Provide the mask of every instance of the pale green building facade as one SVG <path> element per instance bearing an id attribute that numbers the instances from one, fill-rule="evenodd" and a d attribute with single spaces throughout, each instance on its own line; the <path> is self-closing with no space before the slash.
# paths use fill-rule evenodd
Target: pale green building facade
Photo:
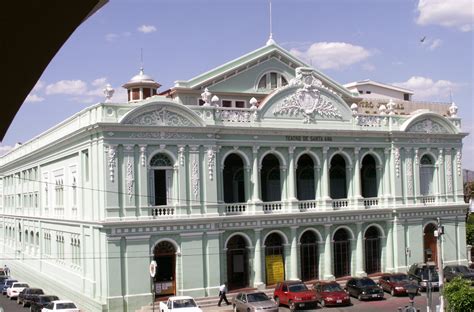
<path id="1" fill-rule="evenodd" d="M 408 115 L 394 114 L 395 100 L 379 105 L 379 114 L 367 115 L 359 112 L 360 97 L 292 55 L 273 42 L 265 46 L 188 81 L 177 81 L 173 88 L 156 95 L 158 84 L 142 72 L 125 85 L 129 93 L 129 103 L 104 102 L 86 109 L 0 158 L 0 251 L 15 277 L 75 302 L 85 311 L 134 311 L 152 301 L 152 290 L 149 265 L 153 259 L 158 265 L 154 282 L 157 296 L 172 295 L 215 296 L 221 283 L 228 280 L 230 288 L 265 287 L 280 279 L 332 279 L 345 276 L 404 271 L 411 263 L 437 260 L 433 234 L 436 217 L 440 217 L 445 229 L 441 255 L 446 264 L 466 263 L 465 215 L 467 206 L 463 201 L 461 159 L 463 133 L 455 105 L 445 105 L 446 116 L 427 110 L 417 110 Z"/>

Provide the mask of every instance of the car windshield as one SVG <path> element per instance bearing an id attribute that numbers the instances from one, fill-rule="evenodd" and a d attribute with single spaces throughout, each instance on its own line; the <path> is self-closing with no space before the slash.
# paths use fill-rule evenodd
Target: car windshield
<path id="1" fill-rule="evenodd" d="M 430 269 L 426 269 L 422 270 L 421 275 L 422 279 L 429 280 L 430 274 L 432 279 L 438 278 L 438 274 L 434 268 L 428 268 Z"/>
<path id="2" fill-rule="evenodd" d="M 342 291 L 342 289 L 339 284 L 328 284 L 323 286 L 323 292 L 333 292 Z"/>
<path id="3" fill-rule="evenodd" d="M 77 308 L 75 304 L 71 302 L 69 303 L 57 303 L 56 306 L 56 310 L 63 309 L 73 309 Z"/>
<path id="4" fill-rule="evenodd" d="M 173 304 L 173 308 L 183 308 L 196 307 L 196 304 L 193 299 L 178 299 L 180 300 L 175 300 Z"/>
<path id="5" fill-rule="evenodd" d="M 370 279 L 361 279 L 360 281 L 359 279 L 358 285 L 361 286 L 374 286 L 376 285 L 374 281 Z"/>
<path id="6" fill-rule="evenodd" d="M 253 294 L 248 294 L 247 297 L 248 302 L 258 302 L 265 301 L 269 300 L 268 296 L 264 293 L 251 293 Z"/>
<path id="7" fill-rule="evenodd" d="M 299 284 L 289 285 L 289 291 L 292 292 L 303 292 L 308 290 L 308 289 L 305 284 L 301 283 L 303 284 Z"/>
<path id="8" fill-rule="evenodd" d="M 42 294 L 44 293 L 43 290 L 39 289 L 33 289 L 32 291 L 31 289 L 31 294 Z"/>
<path id="9" fill-rule="evenodd" d="M 41 302 L 46 303 L 46 302 L 50 302 L 55 300 L 59 300 L 60 299 L 56 296 L 44 296 L 46 297 L 41 297 Z"/>
<path id="10" fill-rule="evenodd" d="M 399 275 L 396 275 L 390 276 L 390 281 L 393 282 L 398 282 L 409 281 L 408 276 L 403 274 Z"/>
<path id="11" fill-rule="evenodd" d="M 28 284 L 16 284 L 15 287 L 19 288 L 24 287 L 28 287 Z"/>

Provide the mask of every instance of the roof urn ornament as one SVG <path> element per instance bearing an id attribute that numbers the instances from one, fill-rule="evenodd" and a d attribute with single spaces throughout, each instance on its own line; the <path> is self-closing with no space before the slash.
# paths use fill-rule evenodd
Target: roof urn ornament
<path id="1" fill-rule="evenodd" d="M 451 106 L 449 108 L 449 112 L 451 117 L 455 118 L 459 116 L 457 116 L 458 108 L 454 102 L 452 102 Z"/>
<path id="2" fill-rule="evenodd" d="M 210 106 L 210 99 L 212 94 L 209 92 L 208 88 L 205 88 L 204 92 L 202 93 L 201 94 L 201 98 L 204 102 L 203 106 Z"/>
<path id="3" fill-rule="evenodd" d="M 388 103 L 387 104 L 387 111 L 389 115 L 392 115 L 396 113 L 394 112 L 396 104 L 395 103 L 393 100 L 394 99 L 390 99 Z"/>
<path id="4" fill-rule="evenodd" d="M 256 98 L 254 97 L 252 97 L 249 102 L 251 105 L 250 109 L 257 109 L 257 104 L 258 102 Z"/>
<path id="5" fill-rule="evenodd" d="M 356 103 L 352 103 L 351 107 L 350 108 L 352 112 L 352 116 L 356 116 L 358 113 L 358 105 Z"/>
<path id="6" fill-rule="evenodd" d="M 219 100 L 220 100 L 218 96 L 214 95 L 215 96 L 212 96 L 211 100 L 212 106 L 217 107 L 219 106 Z"/>
<path id="7" fill-rule="evenodd" d="M 105 97 L 105 102 L 107 103 L 111 102 L 111 99 L 114 94 L 115 90 L 110 84 L 107 84 L 103 90 L 103 93 Z"/>
<path id="8" fill-rule="evenodd" d="M 385 115 L 387 110 L 386 106 L 383 104 L 382 103 L 379 107 L 379 114 L 381 115 Z"/>

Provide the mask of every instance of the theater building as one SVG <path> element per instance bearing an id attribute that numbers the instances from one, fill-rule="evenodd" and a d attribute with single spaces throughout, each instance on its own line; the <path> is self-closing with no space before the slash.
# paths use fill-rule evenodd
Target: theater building
<path id="1" fill-rule="evenodd" d="M 381 272 L 404 272 L 411 263 L 436 260 L 437 250 L 434 234 L 437 217 L 441 218 L 445 231 L 441 253 L 446 264 L 466 263 L 465 216 L 467 206 L 463 200 L 461 158 L 463 133 L 456 106 L 450 103 L 433 104 L 440 110 L 426 108 L 408 109 L 421 103 L 389 96 L 368 111 L 359 107 L 368 100 L 358 92 L 347 88 L 297 58 L 270 40 L 265 46 L 187 81 L 179 81 L 169 90 L 157 92 L 160 85 L 142 71 L 124 85 L 128 92 L 128 103 L 114 103 L 107 88 L 107 101 L 87 108 L 0 158 L 1 214 L 0 251 L 15 277 L 65 298 L 72 298 L 86 311 L 132 311 L 151 302 L 153 291 L 160 297 L 172 295 L 215 296 L 221 282 L 227 281 L 230 289 L 270 286 L 283 279 L 334 279 L 351 275 L 361 276 Z M 153 290 L 149 270 L 152 259 L 157 263 Z"/>

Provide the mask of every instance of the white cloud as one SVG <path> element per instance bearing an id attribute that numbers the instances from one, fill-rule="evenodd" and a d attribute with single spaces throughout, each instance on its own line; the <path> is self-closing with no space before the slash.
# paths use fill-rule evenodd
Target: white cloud
<path id="1" fill-rule="evenodd" d="M 434 100 L 441 99 L 445 100 L 449 98 L 451 91 L 457 89 L 458 85 L 456 83 L 446 80 L 442 80 L 434 81 L 430 78 L 423 77 L 417 76 L 413 76 L 404 82 L 397 82 L 392 84 L 394 85 L 409 89 L 414 91 L 413 99 L 422 100 Z"/>
<path id="2" fill-rule="evenodd" d="M 96 87 L 105 87 L 105 86 L 107 83 L 107 78 L 105 77 L 100 77 L 102 78 L 98 78 L 92 81 L 91 84 Z"/>
<path id="3" fill-rule="evenodd" d="M 42 81 L 40 80 L 39 79 L 33 88 L 32 91 L 40 91 L 45 85 L 46 84 Z"/>
<path id="4" fill-rule="evenodd" d="M 313 63 L 315 67 L 323 69 L 342 69 L 356 63 L 366 60 L 372 53 L 363 47 L 343 42 L 318 42 L 313 44 L 305 51 L 300 51 L 296 49 L 291 49 L 290 52 L 296 56 L 305 60 L 309 63 Z"/>
<path id="5" fill-rule="evenodd" d="M 62 80 L 55 83 L 47 85 L 46 88 L 46 92 L 45 92 L 47 95 L 54 94 L 80 95 L 85 93 L 87 90 L 87 83 L 81 80 Z"/>
<path id="6" fill-rule="evenodd" d="M 13 149 L 13 146 L 4 145 L 0 145 L 0 155 L 6 154 L 8 152 Z"/>
<path id="7" fill-rule="evenodd" d="M 40 102 L 44 101 L 44 98 L 40 96 L 39 96 L 36 94 L 29 94 L 26 98 L 24 102 L 26 103 L 31 102 Z"/>
<path id="8" fill-rule="evenodd" d="M 376 69 L 375 65 L 374 65 L 370 63 L 364 63 L 363 65 L 362 63 L 362 68 L 367 71 L 374 71 Z"/>
<path id="9" fill-rule="evenodd" d="M 429 39 L 425 39 L 422 43 L 422 45 L 426 47 L 431 51 L 435 50 L 437 48 L 442 45 L 442 40 L 437 38 L 433 39 L 427 38 Z"/>
<path id="10" fill-rule="evenodd" d="M 136 29 L 141 32 L 146 34 L 147 33 L 155 32 L 157 30 L 155 26 L 151 25 L 142 25 Z"/>
<path id="11" fill-rule="evenodd" d="M 465 32 L 473 30 L 474 12 L 472 0 L 419 0 L 418 7 L 419 15 L 416 22 L 421 25 L 428 25 L 433 24 L 448 27 L 453 27 Z"/>
<path id="12" fill-rule="evenodd" d="M 105 37 L 106 41 L 111 42 L 116 41 L 114 40 L 118 39 L 119 35 L 115 33 L 109 33 L 105 35 Z"/>

